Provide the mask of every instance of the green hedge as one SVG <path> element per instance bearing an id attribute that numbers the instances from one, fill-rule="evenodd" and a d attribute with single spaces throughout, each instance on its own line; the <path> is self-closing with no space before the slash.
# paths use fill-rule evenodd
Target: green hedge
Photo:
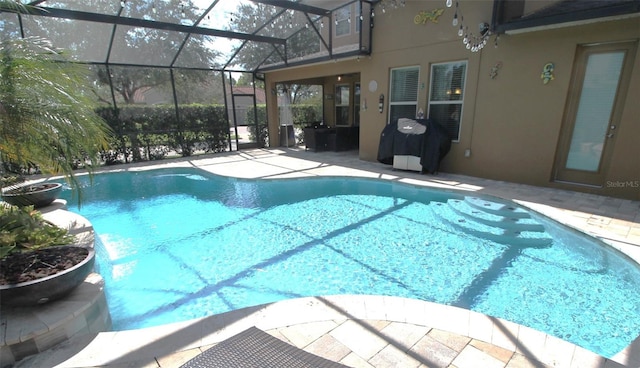
<path id="1" fill-rule="evenodd" d="M 309 124 L 322 122 L 323 118 L 322 111 L 322 106 L 320 105 L 301 104 L 291 105 L 294 126 L 300 128 L 301 128 Z"/>
<path id="2" fill-rule="evenodd" d="M 170 151 L 174 151 L 183 156 L 191 156 L 195 151 L 214 152 L 222 152 L 227 148 L 228 124 L 225 118 L 225 110 L 223 105 L 194 105 L 179 105 L 179 124 L 174 105 L 140 105 L 124 106 L 116 110 L 108 107 L 98 108 L 97 113 L 102 116 L 115 133 L 112 143 L 113 151 L 103 153 L 103 158 L 106 164 L 113 164 L 123 162 L 161 159 Z"/>
<path id="3" fill-rule="evenodd" d="M 260 135 L 256 134 L 255 123 L 255 115 L 253 106 L 251 106 L 247 109 L 246 118 L 246 122 L 248 126 L 249 138 L 253 141 L 258 142 L 260 147 L 266 147 L 269 145 L 268 134 L 268 129 L 266 108 L 266 104 L 257 104 L 256 107 L 257 110 L 259 134 Z"/>
<path id="4" fill-rule="evenodd" d="M 177 117 L 174 105 L 127 105 L 117 109 L 102 107 L 97 109 L 97 113 L 104 118 L 115 134 L 111 143 L 112 150 L 103 153 L 103 161 L 108 165 L 125 162 L 162 159 L 172 150 L 183 156 L 190 156 L 196 152 L 222 152 L 228 149 L 229 141 L 229 125 L 226 119 L 224 105 L 209 105 L 191 104 L 179 106 Z M 257 105 L 258 133 L 255 128 L 256 115 L 253 106 L 247 109 L 246 121 L 251 139 L 261 147 L 268 147 L 268 128 L 265 104 Z M 300 104 L 291 106 L 294 126 L 299 133 L 304 126 L 323 120 L 321 106 Z M 298 137 L 299 144 L 302 138 Z"/>

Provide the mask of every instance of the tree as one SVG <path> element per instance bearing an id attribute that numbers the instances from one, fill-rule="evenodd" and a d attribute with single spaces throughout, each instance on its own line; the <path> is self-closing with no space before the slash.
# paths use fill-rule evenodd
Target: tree
<path id="1" fill-rule="evenodd" d="M 219 52 L 208 46 L 205 38 L 200 38 L 193 36 L 186 40 L 187 35 L 178 32 L 141 28 L 129 28 L 123 34 L 123 39 L 114 40 L 114 49 L 126 53 L 135 52 L 135 59 L 139 65 L 148 63 L 155 66 L 171 66 L 180 65 L 197 66 L 205 68 L 214 65 Z M 120 97 L 122 102 L 129 104 L 137 102 L 140 94 L 152 89 L 163 89 L 167 95 L 171 95 L 171 77 L 166 68 L 145 68 L 132 66 L 130 67 L 111 67 L 99 70 L 98 77 L 99 82 L 107 85 L 111 84 L 114 90 Z M 183 19 L 198 19 L 199 13 L 191 0 L 180 2 L 180 7 L 174 2 L 157 1 L 127 2 L 125 6 L 130 8 L 126 11 L 136 14 L 162 14 L 161 21 L 181 23 Z M 210 90 L 212 83 L 216 84 L 216 79 L 202 79 L 202 73 L 194 71 L 185 70 L 180 72 L 181 83 L 186 81 Z M 185 46 L 180 50 L 181 45 L 186 41 Z M 178 49 L 180 54 L 176 55 Z M 207 94 L 197 94 L 202 96 Z"/>
<path id="2" fill-rule="evenodd" d="M 169 84 L 170 87 L 170 75 L 165 69 L 153 68 L 129 67 L 111 67 L 97 70 L 97 81 L 104 85 L 110 85 L 120 98 L 120 103 L 131 104 L 140 101 L 141 93 L 153 88 L 162 87 L 166 89 Z"/>
<path id="3" fill-rule="evenodd" d="M 110 64 L 108 68 L 96 68 L 95 81 L 102 86 L 113 86 L 117 102 L 127 104 L 133 103 L 149 90 L 161 90 L 172 99 L 171 80 L 166 67 L 190 67 L 209 68 L 215 65 L 219 52 L 211 47 L 210 38 L 196 35 L 188 36 L 184 33 L 164 30 L 71 20 L 57 19 L 41 16 L 26 16 L 23 23 L 31 34 L 40 34 L 68 51 L 71 60 L 97 63 L 125 65 L 147 65 L 155 67 L 114 66 Z M 177 24 L 188 24 L 198 19 L 202 11 L 190 0 L 172 1 L 125 1 L 121 14 L 126 17 L 150 19 Z M 86 0 L 72 4 L 74 10 L 88 11 L 100 14 L 116 14 L 120 9 L 121 1 Z M 27 14 L 26 8 L 19 9 L 19 3 L 5 0 L 6 5 L 1 10 Z M 202 76 L 191 73 L 184 73 L 195 84 L 202 84 Z M 113 104 L 110 94 L 102 93 L 96 96 L 101 102 Z M 109 44 L 114 26 L 116 30 L 113 45 Z M 208 80 L 209 85 L 218 81 Z"/>
<path id="4" fill-rule="evenodd" d="M 278 85 L 278 94 L 286 98 L 284 100 L 292 104 L 309 103 L 319 103 L 321 106 L 322 100 L 318 98 L 321 97 L 322 86 L 320 85 L 299 84 L 293 83 L 283 83 Z"/>
<path id="5" fill-rule="evenodd" d="M 252 73 L 247 72 L 245 73 L 240 73 L 239 77 L 233 82 L 233 86 L 236 87 L 240 86 L 244 87 L 249 86 L 254 86 L 254 83 L 257 89 L 263 89 L 265 88 L 264 83 L 264 81 L 256 78 L 253 78 Z"/>
<path id="6" fill-rule="evenodd" d="M 176 94 L 178 99 L 178 104 L 190 104 L 194 103 L 207 104 L 224 104 L 224 97 L 222 85 L 222 77 L 220 72 L 195 70 L 181 69 L 174 72 Z"/>
<path id="7" fill-rule="evenodd" d="M 284 62 L 283 56 L 289 60 L 320 51 L 320 40 L 314 28 L 318 28 L 320 23 L 316 16 L 309 15 L 315 21 L 311 25 L 306 14 L 290 10 L 286 10 L 270 5 L 259 3 L 243 4 L 238 6 L 231 28 L 236 31 L 250 34 L 255 33 L 266 36 L 287 39 L 286 56 L 285 49 L 282 45 L 274 45 L 250 41 L 244 42 L 234 49 L 238 54 L 230 64 L 239 66 L 247 70 L 254 70 L 263 63 L 267 64 L 280 63 Z"/>
<path id="8" fill-rule="evenodd" d="M 0 45 L 0 161 L 7 162 L 24 167 L 35 165 L 45 174 L 64 174 L 73 184 L 77 184 L 73 172 L 79 162 L 88 168 L 99 164 L 99 153 L 108 147 L 107 141 L 110 131 L 105 123 L 94 111 L 90 95 L 84 85 L 87 71 L 84 66 L 70 62 L 62 51 L 53 47 L 48 40 L 33 37 L 22 39 L 3 40 Z M 0 6 L 5 4 L 10 1 L 0 1 Z"/>
<path id="9" fill-rule="evenodd" d="M 253 82 L 253 79 L 251 73 L 241 73 L 237 80 L 235 81 L 234 86 L 251 86 Z"/>

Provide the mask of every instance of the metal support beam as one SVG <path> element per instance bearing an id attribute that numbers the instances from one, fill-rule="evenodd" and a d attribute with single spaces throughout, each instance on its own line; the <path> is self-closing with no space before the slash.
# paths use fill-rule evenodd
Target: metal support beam
<path id="1" fill-rule="evenodd" d="M 67 19 L 79 20 L 128 26 L 179 32 L 219 37 L 261 42 L 275 44 L 285 44 L 286 40 L 282 38 L 263 36 L 258 35 L 227 31 L 201 27 L 184 25 L 175 23 L 164 22 L 149 20 L 124 17 L 63 9 L 40 7 L 32 9 L 32 15 L 49 17 Z"/>
<path id="2" fill-rule="evenodd" d="M 332 12 L 326 9 L 303 4 L 296 2 L 288 0 L 252 0 L 253 2 L 258 3 L 262 3 L 268 5 L 275 6 L 283 8 L 302 12 L 312 14 L 327 16 Z"/>

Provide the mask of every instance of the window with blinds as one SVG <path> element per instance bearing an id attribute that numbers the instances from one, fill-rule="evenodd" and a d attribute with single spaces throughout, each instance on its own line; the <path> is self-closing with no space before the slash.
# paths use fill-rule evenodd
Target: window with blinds
<path id="1" fill-rule="evenodd" d="M 396 68 L 391 70 L 389 101 L 389 122 L 394 122 L 401 118 L 406 118 L 415 119 L 417 110 L 418 98 L 419 66 L 412 67 Z"/>
<path id="2" fill-rule="evenodd" d="M 460 125 L 462 115 L 467 62 L 463 61 L 446 63 L 432 64 L 431 69 L 431 79 L 428 108 L 428 118 L 444 126 L 449 133 L 453 141 L 459 141 Z"/>
<path id="3" fill-rule="evenodd" d="M 336 10 L 335 15 L 335 36 L 342 36 L 347 35 L 351 33 L 350 24 L 351 26 L 350 15 L 350 5 L 349 5 Z"/>

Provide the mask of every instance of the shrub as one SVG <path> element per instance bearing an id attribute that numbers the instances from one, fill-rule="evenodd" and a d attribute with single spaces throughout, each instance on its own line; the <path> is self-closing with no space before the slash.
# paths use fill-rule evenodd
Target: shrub
<path id="1" fill-rule="evenodd" d="M 39 211 L 34 210 L 33 206 L 26 206 L 21 208 L 17 206 L 7 205 L 2 205 L 0 208 L 0 258 L 3 258 L 9 254 L 16 252 L 35 250 L 50 246 L 70 244 L 75 238 L 69 234 L 67 230 L 55 226 L 45 221 L 42 217 Z"/>

